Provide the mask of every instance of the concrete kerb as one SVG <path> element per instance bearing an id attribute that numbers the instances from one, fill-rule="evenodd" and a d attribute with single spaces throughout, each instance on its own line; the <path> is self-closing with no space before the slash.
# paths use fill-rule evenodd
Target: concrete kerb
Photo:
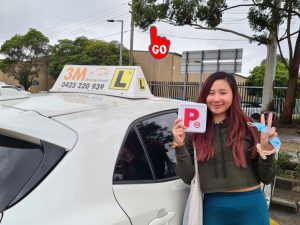
<path id="1" fill-rule="evenodd" d="M 299 212 L 300 204 L 300 192 L 298 187 L 300 187 L 300 180 L 292 180 L 280 177 L 276 177 L 276 180 L 274 192 L 271 200 L 271 204 L 287 208 L 292 210 L 297 213 Z"/>
<path id="2" fill-rule="evenodd" d="M 297 213 L 299 212 L 300 202 L 298 202 L 286 199 L 279 197 L 273 196 L 271 202 L 271 204 L 274 204 L 278 206 L 287 207 L 291 209 Z"/>
<path id="3" fill-rule="evenodd" d="M 294 180 L 281 177 L 276 177 L 276 181 L 274 193 L 271 202 L 272 205 L 283 207 L 290 209 L 294 212 L 299 213 L 300 205 L 300 180 Z M 300 136 L 296 134 L 295 129 L 279 128 L 277 130 L 282 142 L 281 151 L 285 151 L 291 157 L 291 161 L 300 163 Z"/>

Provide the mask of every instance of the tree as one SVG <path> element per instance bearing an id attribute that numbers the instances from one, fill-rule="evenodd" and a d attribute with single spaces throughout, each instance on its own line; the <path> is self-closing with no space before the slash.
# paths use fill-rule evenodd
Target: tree
<path id="1" fill-rule="evenodd" d="M 264 78 L 263 74 L 265 73 L 266 65 L 266 60 L 264 59 L 259 66 L 254 67 L 250 72 L 250 76 L 247 77 L 246 82 L 245 82 L 247 86 L 262 86 L 264 81 Z M 284 64 L 282 59 L 281 59 L 280 55 L 277 55 L 277 59 L 276 72 L 275 76 L 274 85 L 280 87 L 286 87 L 288 82 L 288 76 L 289 72 L 288 70 Z M 254 96 L 261 96 L 262 94 L 262 90 L 260 89 L 250 89 L 248 93 L 249 95 Z M 274 95 L 281 98 L 285 97 L 286 93 L 286 90 L 276 90 L 276 92 Z M 300 96 L 300 91 L 298 91 L 296 96 L 299 98 Z M 298 79 L 298 86 L 300 86 L 300 76 Z"/>
<path id="2" fill-rule="evenodd" d="M 15 35 L 10 39 L 6 41 L 1 47 L 0 52 L 7 57 L 0 62 L 0 69 L 4 72 L 18 80 L 19 84 L 23 86 L 27 91 L 32 84 L 35 78 L 38 78 L 38 74 L 41 69 L 42 64 L 42 58 L 48 55 L 50 47 L 49 43 L 49 39 L 45 36 L 39 31 L 35 29 L 31 28 L 25 35 Z"/>
<path id="3" fill-rule="evenodd" d="M 251 42 L 255 42 L 268 46 L 267 69 L 273 71 L 272 66 L 275 72 L 276 42 L 281 53 L 280 43 L 285 40 L 289 43 L 289 63 L 283 63 L 288 68 L 289 72 L 288 90 L 285 101 L 284 110 L 281 121 L 284 123 L 290 123 L 292 119 L 292 113 L 294 106 L 297 80 L 300 61 L 300 42 L 299 29 L 292 33 L 291 25 L 293 20 L 299 20 L 300 14 L 300 0 L 285 0 L 281 5 L 281 0 L 276 0 L 272 1 L 268 0 L 244 0 L 242 4 L 228 6 L 225 2 L 234 2 L 236 1 L 216 0 L 209 0 L 205 1 L 193 0 L 166 0 L 158 4 L 156 0 L 133 0 L 132 8 L 134 21 L 136 25 L 145 30 L 156 21 L 162 21 L 177 26 L 189 25 L 197 29 L 212 30 L 217 30 L 225 32 L 229 32 L 242 37 L 246 38 Z M 253 35 L 247 35 L 234 30 L 230 30 L 225 28 L 220 27 L 224 13 L 237 8 L 248 8 L 248 19 L 250 26 L 254 32 Z M 270 73 L 266 71 L 268 82 L 264 83 L 264 90 L 272 90 L 272 86 L 275 73 Z M 286 31 L 282 37 L 278 38 L 278 26 L 284 22 L 287 22 Z M 294 50 L 293 50 L 291 38 L 295 35 L 298 35 Z M 272 91 L 267 95 L 272 96 Z"/>
<path id="4" fill-rule="evenodd" d="M 300 17 L 300 0 L 286 0 L 281 10 L 281 17 L 287 21 L 287 23 L 284 35 L 281 37 L 276 36 L 277 44 L 278 42 L 279 52 L 284 60 L 280 42 L 287 41 L 288 45 L 289 53 L 289 62 L 283 60 L 285 66 L 288 68 L 289 72 L 288 87 L 284 103 L 283 112 L 280 119 L 281 123 L 288 124 L 292 122 L 292 118 L 293 110 L 295 105 L 295 101 L 297 90 L 297 81 L 299 76 L 300 54 L 300 32 L 299 26 L 297 31 L 292 33 L 293 21 L 299 21 Z M 294 48 L 293 48 L 291 39 L 293 35 L 297 35 L 296 42 Z"/>
<path id="5" fill-rule="evenodd" d="M 51 75 L 55 78 L 57 78 L 65 65 L 67 64 L 82 65 L 118 65 L 119 61 L 119 43 L 115 41 L 109 43 L 104 41 L 96 40 L 91 40 L 85 37 L 77 37 L 74 41 L 66 39 L 60 40 L 58 44 L 53 47 L 51 53 L 51 61 L 49 67 L 49 71 Z M 123 61 L 125 65 L 129 62 L 128 50 L 124 48 L 123 53 Z"/>

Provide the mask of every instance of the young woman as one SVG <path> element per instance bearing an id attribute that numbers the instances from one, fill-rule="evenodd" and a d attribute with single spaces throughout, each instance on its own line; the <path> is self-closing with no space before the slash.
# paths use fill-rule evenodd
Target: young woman
<path id="1" fill-rule="evenodd" d="M 183 181 L 189 184 L 194 176 L 193 153 L 192 142 L 196 148 L 201 189 L 204 194 L 203 207 L 203 213 L 204 225 L 269 225 L 269 218 L 266 201 L 260 189 L 260 182 L 268 184 L 273 180 L 275 175 L 276 163 L 273 146 L 269 143 L 268 139 L 277 136 L 276 129 L 271 127 L 272 117 L 270 113 L 267 123 L 270 132 L 265 132 L 259 133 L 256 128 L 248 125 L 251 120 L 242 110 L 240 106 L 241 101 L 236 82 L 233 76 L 223 72 L 217 72 L 208 77 L 203 86 L 198 101 L 200 103 L 206 103 L 208 108 L 207 121 L 207 128 L 205 133 L 201 134 L 186 135 L 181 119 L 175 120 L 173 128 L 174 145 L 176 152 L 178 172 Z M 266 155 L 266 159 L 263 159 L 257 152 L 257 148 L 262 149 Z M 266 123 L 263 114 L 261 118 L 261 123 Z"/>

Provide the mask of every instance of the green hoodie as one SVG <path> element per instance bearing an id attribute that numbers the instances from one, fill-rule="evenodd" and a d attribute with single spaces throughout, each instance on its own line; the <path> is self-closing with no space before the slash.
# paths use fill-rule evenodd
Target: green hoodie
<path id="1" fill-rule="evenodd" d="M 198 162 L 198 166 L 200 181 L 202 192 L 206 193 L 221 192 L 248 187 L 255 186 L 261 182 L 267 184 L 268 184 L 274 179 L 276 170 L 276 160 L 274 154 L 269 156 L 264 161 L 259 155 L 254 159 L 250 159 L 250 150 L 253 145 L 253 141 L 249 133 L 246 135 L 243 142 L 247 165 L 247 168 L 237 167 L 234 163 L 231 149 L 226 147 L 226 141 L 228 130 L 225 123 L 214 125 L 214 142 L 215 156 L 207 161 L 203 162 Z M 177 166 L 178 174 L 185 183 L 190 184 L 194 176 L 195 168 L 194 170 L 193 147 L 190 139 L 186 138 L 185 145 L 176 149 Z"/>

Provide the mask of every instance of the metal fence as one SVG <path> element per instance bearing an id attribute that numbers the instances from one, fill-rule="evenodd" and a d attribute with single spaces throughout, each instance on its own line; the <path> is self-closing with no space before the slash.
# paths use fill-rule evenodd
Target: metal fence
<path id="1" fill-rule="evenodd" d="M 178 82 L 158 81 L 150 81 L 148 84 L 151 91 L 153 95 L 161 97 L 177 99 L 184 100 L 184 83 L 182 82 Z M 186 84 L 186 100 L 188 101 L 192 101 L 196 102 L 198 97 L 201 86 L 196 82 L 191 82 Z"/>
<path id="2" fill-rule="evenodd" d="M 201 89 L 200 82 L 190 82 L 186 84 L 186 93 L 184 96 L 184 82 L 155 81 L 151 81 L 148 83 L 151 91 L 153 95 L 161 97 L 177 99 L 191 101 L 196 102 L 198 98 L 199 93 Z M 263 86 L 248 86 L 243 83 L 239 83 L 238 85 L 242 100 L 242 102 L 249 102 L 261 104 L 262 100 L 262 92 Z M 276 113 L 279 114 L 282 112 L 287 87 L 274 87 L 274 105 Z M 295 105 L 293 113 L 295 118 L 300 119 L 300 99 L 296 99 Z M 183 97 L 186 96 L 186 99 Z"/>

